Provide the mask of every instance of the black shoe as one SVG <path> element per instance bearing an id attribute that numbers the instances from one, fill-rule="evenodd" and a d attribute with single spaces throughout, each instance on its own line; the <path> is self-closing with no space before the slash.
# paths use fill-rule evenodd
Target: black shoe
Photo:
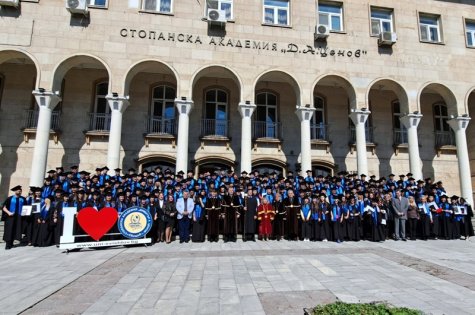
<path id="1" fill-rule="evenodd" d="M 402 241 L 407 241 L 407 239 L 405 238 L 403 238 Z"/>

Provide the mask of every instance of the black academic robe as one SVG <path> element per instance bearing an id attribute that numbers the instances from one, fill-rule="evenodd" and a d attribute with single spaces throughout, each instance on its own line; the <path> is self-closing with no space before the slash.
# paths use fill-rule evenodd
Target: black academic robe
<path id="1" fill-rule="evenodd" d="M 19 197 L 13 196 L 9 196 L 5 202 L 4 205 L 10 212 L 14 212 L 12 216 L 8 216 L 2 209 L 2 218 L 5 221 L 4 226 L 4 231 L 3 240 L 7 243 L 13 244 L 13 241 L 16 240 L 21 241 L 22 235 L 22 222 L 21 213 L 23 205 L 26 205 L 26 199 L 20 195 Z"/>
<path id="2" fill-rule="evenodd" d="M 223 235 L 227 238 L 235 239 L 237 232 L 237 218 L 239 213 L 240 207 L 240 202 L 239 197 L 235 195 L 234 196 L 224 195 L 221 201 L 221 212 L 224 222 Z"/>
<path id="3" fill-rule="evenodd" d="M 474 230 L 472 222 L 472 219 L 474 215 L 472 207 L 470 205 L 466 205 L 467 210 L 467 214 L 464 219 L 464 225 L 465 227 L 463 235 L 466 237 L 470 237 L 474 236 Z"/>
<path id="4" fill-rule="evenodd" d="M 60 241 L 60 236 L 62 235 L 63 229 L 63 214 L 62 212 L 64 207 L 69 207 L 71 203 L 67 202 L 58 202 L 54 210 L 49 212 L 49 216 L 48 218 L 51 234 L 52 232 L 52 239 L 55 245 L 59 245 Z M 54 222 L 55 220 L 56 218 L 56 222 Z"/>
<path id="5" fill-rule="evenodd" d="M 294 240 L 298 237 L 299 233 L 299 229 L 298 228 L 299 224 L 300 208 L 301 207 L 299 201 L 297 197 L 290 198 L 284 199 L 283 204 L 285 210 L 287 214 L 287 235 L 289 239 Z"/>
<path id="6" fill-rule="evenodd" d="M 192 229 L 192 242 L 205 242 L 206 226 L 206 218 L 205 220 L 206 215 L 205 211 L 206 198 L 199 197 L 195 199 L 195 209 L 193 214 L 194 218 Z"/>
<path id="7" fill-rule="evenodd" d="M 208 198 L 205 206 L 208 223 L 207 228 L 208 239 L 216 241 L 219 236 L 219 220 L 221 209 L 221 200 L 217 198 Z"/>
<path id="8" fill-rule="evenodd" d="M 285 217 L 285 212 L 284 207 L 282 201 L 274 201 L 273 206 L 275 213 L 275 215 L 273 223 L 273 230 L 274 238 L 278 240 L 282 239 L 284 237 L 285 233 L 284 227 Z"/>
<path id="9" fill-rule="evenodd" d="M 247 210 L 244 211 L 244 234 L 250 236 L 253 238 L 256 232 L 257 224 L 256 226 L 257 209 L 259 204 L 258 197 L 256 196 L 251 196 L 247 198 Z"/>

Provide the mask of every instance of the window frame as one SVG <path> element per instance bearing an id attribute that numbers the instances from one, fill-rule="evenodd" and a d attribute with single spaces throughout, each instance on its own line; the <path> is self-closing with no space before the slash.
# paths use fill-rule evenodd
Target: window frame
<path id="1" fill-rule="evenodd" d="M 280 94 L 272 90 L 265 89 L 265 90 L 256 91 L 255 96 L 255 103 L 256 107 L 255 112 L 252 117 L 254 123 L 255 122 L 262 122 L 266 123 L 266 137 L 264 138 L 279 138 L 280 134 L 280 132 L 278 129 L 280 125 L 279 109 L 280 105 Z M 267 127 L 267 118 L 269 115 L 269 107 L 273 107 L 275 110 L 275 119 L 276 121 L 274 122 L 275 126 L 274 135 L 271 137 L 268 136 Z M 262 121 L 257 119 L 257 111 L 259 106 L 266 107 L 266 120 Z M 267 94 L 271 94 L 275 96 L 276 100 L 276 105 L 269 105 L 268 103 L 268 99 Z M 266 104 L 260 104 L 257 102 L 258 96 L 261 94 L 266 94 Z"/>
<path id="2" fill-rule="evenodd" d="M 163 119 L 177 119 L 177 109 L 175 105 L 176 93 L 176 87 L 173 85 L 167 82 L 159 82 L 154 84 L 150 87 L 149 110 L 149 117 L 151 118 L 155 117 L 159 117 Z M 173 104 L 174 110 L 174 114 L 173 118 L 169 118 L 164 116 L 164 112 L 166 108 L 166 106 L 162 107 L 162 112 L 160 116 L 155 116 L 154 113 L 154 109 L 155 101 L 162 101 L 164 105 L 168 102 L 172 102 Z M 170 88 L 174 90 L 175 98 L 171 99 L 169 99 L 165 98 L 166 92 L 166 90 L 164 90 L 164 98 L 156 98 L 154 97 L 154 93 L 156 88 Z"/>
<path id="3" fill-rule="evenodd" d="M 229 21 L 227 22 L 234 21 L 234 0 L 215 0 L 213 1 L 218 2 L 218 10 L 221 10 L 221 5 L 223 2 L 226 3 L 231 3 L 231 13 L 229 19 L 227 16 L 226 20 Z M 205 9 L 204 16 L 207 21 L 207 13 L 209 8 L 208 3 L 208 1 L 206 1 L 206 5 L 204 7 Z"/>
<path id="4" fill-rule="evenodd" d="M 314 104 L 315 112 L 312 116 L 311 123 L 312 124 L 316 125 L 316 117 L 315 113 L 318 112 L 322 112 L 323 121 L 323 125 L 326 125 L 327 121 L 326 112 L 326 98 L 320 95 L 314 95 Z M 319 99 L 322 101 L 322 108 L 320 111 L 316 106 L 316 100 Z"/>
<path id="5" fill-rule="evenodd" d="M 418 22 L 419 38 L 420 42 L 424 43 L 435 44 L 444 44 L 444 40 L 442 24 L 442 15 L 440 14 L 428 13 L 422 12 L 418 12 Z M 430 30 L 434 28 L 437 29 L 438 41 L 434 41 L 429 38 L 427 39 L 423 39 L 422 36 L 422 29 L 421 31 L 422 26 L 426 26 L 428 35 L 430 38 Z M 431 24 L 421 23 L 421 18 L 435 18 L 437 22 L 437 24 L 435 28 L 433 24 Z"/>
<path id="6" fill-rule="evenodd" d="M 345 26 L 344 15 L 345 17 L 344 10 L 344 6 L 343 2 L 337 1 L 318 1 L 317 4 L 317 25 L 321 25 L 321 24 L 325 25 L 329 28 L 331 33 L 345 33 Z M 323 5 L 321 4 L 330 6 L 339 7 L 340 9 L 340 14 L 330 13 L 326 12 L 322 12 L 322 14 L 328 14 L 328 18 L 329 24 L 325 24 L 321 23 L 320 18 L 320 5 Z M 339 16 L 340 18 L 340 22 L 341 28 L 340 30 L 336 30 L 332 28 L 331 21 L 332 16 Z"/>
<path id="7" fill-rule="evenodd" d="M 109 83 L 108 79 L 101 79 L 94 82 L 93 105 L 92 103 L 92 113 L 98 114 L 97 110 L 98 100 L 99 98 L 103 98 L 106 99 L 106 103 L 107 101 L 106 96 L 109 94 L 107 93 L 104 95 L 98 95 L 98 86 L 102 84 L 107 84 L 108 87 Z M 100 113 L 103 114 L 111 114 L 111 110 L 109 105 L 107 104 L 105 113 Z"/>
<path id="8" fill-rule="evenodd" d="M 141 1 L 140 12 L 147 13 L 155 14 L 168 15 L 174 15 L 174 0 L 170 0 L 170 10 L 169 12 L 163 11 L 146 9 L 145 7 L 145 3 L 149 0 L 143 0 Z M 157 2 L 157 7 L 161 7 L 160 6 L 162 0 L 156 0 Z"/>
<path id="9" fill-rule="evenodd" d="M 464 18 L 464 27 L 465 39 L 465 43 L 467 48 L 475 49 L 475 19 L 472 19 Z M 471 35 L 472 45 L 469 45 L 468 40 L 468 33 L 472 34 Z M 474 28 L 473 30 L 469 30 L 467 26 L 469 26 L 466 24 L 473 24 Z"/>
<path id="10" fill-rule="evenodd" d="M 98 1 L 96 0 L 87 0 L 87 4 L 88 8 L 101 9 L 108 9 L 109 4 L 109 0 L 105 0 L 105 4 L 104 5 L 90 4 L 91 1 Z"/>
<path id="11" fill-rule="evenodd" d="M 447 122 L 450 118 L 448 111 L 448 107 L 446 103 L 442 101 L 441 102 L 437 102 L 432 105 L 433 117 L 434 128 L 434 132 L 444 132 L 448 133 L 452 130 L 448 124 Z M 436 107 L 445 108 L 447 114 L 446 116 L 442 115 L 442 110 L 440 115 L 436 114 Z M 442 127 L 442 130 L 438 130 L 436 121 L 439 121 Z M 447 124 L 448 130 L 444 130 L 443 126 Z"/>
<path id="12" fill-rule="evenodd" d="M 269 6 L 265 4 L 266 0 L 262 0 L 262 25 L 266 26 L 283 27 L 292 27 L 291 20 L 291 1 L 289 0 L 275 0 L 278 1 L 283 1 L 287 2 L 287 24 L 279 24 L 278 21 L 278 13 L 279 7 L 277 6 Z M 274 10 L 274 23 L 267 23 L 265 19 L 265 9 L 268 8 L 273 8 Z M 277 23 L 275 23 L 275 22 L 277 18 Z"/>
<path id="13" fill-rule="evenodd" d="M 395 17 L 394 8 L 383 7 L 375 6 L 370 6 L 369 18 L 370 22 L 370 36 L 375 37 L 379 37 L 382 31 L 382 23 L 385 21 L 390 23 L 391 27 L 391 28 L 390 32 L 394 32 L 396 31 L 395 24 Z M 385 11 L 390 13 L 390 20 L 374 17 L 373 19 L 372 15 L 374 10 L 377 11 L 381 12 Z M 379 22 L 379 33 L 377 34 L 373 33 L 373 20 L 378 20 Z"/>

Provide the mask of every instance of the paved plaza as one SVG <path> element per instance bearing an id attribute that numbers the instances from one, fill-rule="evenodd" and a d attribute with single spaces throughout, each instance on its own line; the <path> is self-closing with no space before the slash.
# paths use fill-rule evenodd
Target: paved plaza
<path id="1" fill-rule="evenodd" d="M 98 250 L 87 250 L 66 254 L 55 247 L 45 248 L 18 247 L 8 251 L 0 250 L 2 266 L 0 277 L 0 313 L 5 314 L 144 314 L 303 314 L 304 308 L 339 300 L 350 302 L 386 301 L 393 305 L 417 308 L 431 314 L 475 314 L 475 239 L 468 241 L 430 241 L 402 242 L 388 241 L 384 243 L 358 242 L 335 243 L 291 242 L 286 241 L 219 243 L 158 244 L 149 247 L 117 248 Z"/>

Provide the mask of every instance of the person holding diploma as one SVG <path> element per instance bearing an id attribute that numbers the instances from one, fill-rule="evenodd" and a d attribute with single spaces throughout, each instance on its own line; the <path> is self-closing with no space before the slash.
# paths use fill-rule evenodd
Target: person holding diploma
<path id="1" fill-rule="evenodd" d="M 3 206 L 2 217 L 2 221 L 4 221 L 4 232 L 3 239 L 6 244 L 5 249 L 8 250 L 12 248 L 14 240 L 21 241 L 22 235 L 22 231 L 21 214 L 23 205 L 26 205 L 26 199 L 21 195 L 22 191 L 22 187 L 19 185 L 12 188 L 11 190 L 15 195 L 8 197 Z"/>

